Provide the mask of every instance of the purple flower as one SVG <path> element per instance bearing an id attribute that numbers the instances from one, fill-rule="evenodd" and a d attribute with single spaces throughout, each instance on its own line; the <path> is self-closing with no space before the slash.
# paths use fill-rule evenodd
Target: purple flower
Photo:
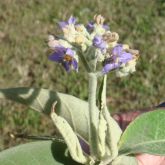
<path id="1" fill-rule="evenodd" d="M 125 64 L 129 61 L 132 60 L 133 57 L 131 53 L 127 53 L 124 49 L 123 51 L 123 45 L 121 44 L 119 44 L 113 48 L 112 53 L 113 56 L 112 57 L 115 62 L 117 59 L 118 63 Z"/>
<path id="2" fill-rule="evenodd" d="M 91 21 L 91 22 L 88 23 L 86 27 L 89 32 L 91 32 L 95 29 L 94 28 L 95 23 Z M 105 24 L 102 25 L 103 29 L 108 30 L 109 30 L 109 26 Z"/>
<path id="3" fill-rule="evenodd" d="M 127 53 L 123 48 L 123 45 L 119 44 L 113 48 L 112 52 L 112 56 L 108 59 L 105 60 L 105 64 L 103 68 L 102 72 L 105 74 L 114 69 L 119 68 L 122 64 L 126 64 L 128 62 L 133 59 L 133 57 L 131 53 Z"/>
<path id="4" fill-rule="evenodd" d="M 118 63 L 109 63 L 107 64 L 103 67 L 102 73 L 103 72 L 105 74 L 112 70 L 120 67 L 120 64 Z"/>
<path id="5" fill-rule="evenodd" d="M 72 16 L 67 20 L 69 21 L 62 21 L 58 23 L 59 25 L 62 29 L 66 27 L 68 25 L 77 23 L 76 22 L 76 18 Z"/>
<path id="6" fill-rule="evenodd" d="M 94 28 L 94 21 L 93 23 L 92 21 L 88 23 L 86 27 L 89 32 L 92 32 Z"/>
<path id="7" fill-rule="evenodd" d="M 110 30 L 109 26 L 105 24 L 101 26 L 107 31 Z"/>
<path id="8" fill-rule="evenodd" d="M 69 72 L 71 68 L 71 67 L 75 70 L 77 71 L 78 69 L 78 63 L 74 57 L 74 51 L 72 49 L 68 48 L 61 47 L 57 47 L 56 46 L 55 51 L 51 56 L 50 54 L 49 59 L 56 62 L 61 63 L 67 72 Z"/>
<path id="9" fill-rule="evenodd" d="M 96 35 L 93 40 L 93 45 L 98 48 L 102 50 L 102 52 L 105 48 L 106 50 L 106 43 L 102 38 L 102 36 Z"/>

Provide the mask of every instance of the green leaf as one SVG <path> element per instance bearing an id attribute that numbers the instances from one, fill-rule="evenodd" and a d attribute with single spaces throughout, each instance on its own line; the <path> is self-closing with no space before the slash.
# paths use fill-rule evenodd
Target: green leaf
<path id="1" fill-rule="evenodd" d="M 139 117 L 133 122 L 129 125 L 123 134 L 120 140 L 119 147 L 119 154 L 141 153 L 145 153 L 159 155 L 165 155 L 165 110 L 154 110 L 156 111 L 149 112 L 144 114 Z"/>
<path id="2" fill-rule="evenodd" d="M 98 96 L 99 108 L 100 110 L 103 109 L 104 106 L 106 106 L 106 87 L 107 75 L 104 75 L 103 79 L 100 86 Z"/>
<path id="3" fill-rule="evenodd" d="M 31 88 L 22 87 L 20 88 L 16 88 L 0 89 L 0 98 L 4 98 L 20 103 L 28 106 L 37 111 L 42 112 L 48 114 L 50 113 L 52 104 L 56 101 L 59 103 L 60 103 L 60 99 L 57 92 L 54 92 L 46 90 L 47 89 Z"/>
<path id="4" fill-rule="evenodd" d="M 61 93 L 50 91 L 45 89 L 33 88 L 27 88 L 21 87 L 23 88 L 18 88 L 0 89 L 0 98 L 4 98 L 23 104 L 28 106 L 37 111 L 42 112 L 48 115 L 49 115 L 52 107 L 53 103 L 57 101 L 57 104 L 55 112 L 60 116 L 61 116 L 66 119 L 68 123 L 72 126 L 73 130 L 80 136 L 84 138 L 87 142 L 89 136 L 88 135 L 88 125 L 89 121 L 88 108 L 88 103 L 73 96 Z M 96 113 L 98 113 L 97 110 L 96 108 Z"/>
<path id="5" fill-rule="evenodd" d="M 107 131 L 106 140 L 106 144 L 108 155 L 110 155 L 111 159 L 114 159 L 118 154 L 118 143 L 122 133 L 122 131 L 119 126 L 117 122 L 111 117 L 110 113 L 107 108 L 106 103 L 106 89 L 107 75 L 104 75 L 99 91 L 99 97 L 100 109 L 103 113 L 103 115 L 107 123 Z"/>
<path id="6" fill-rule="evenodd" d="M 116 158 L 111 164 L 112 165 L 138 165 L 138 162 L 135 157 L 129 156 L 120 156 Z"/>
<path id="7" fill-rule="evenodd" d="M 107 123 L 107 134 L 106 138 L 108 150 L 109 150 L 109 154 L 110 154 L 112 159 L 114 159 L 118 154 L 118 143 L 120 139 L 122 132 L 122 131 L 119 126 L 117 122 L 111 117 L 109 112 L 106 106 L 103 110 L 105 119 L 106 119 Z"/>
<path id="8" fill-rule="evenodd" d="M 74 161 L 68 156 L 67 157 L 65 153 L 66 151 L 66 145 L 64 143 L 48 141 L 39 141 L 37 142 L 33 142 L 17 146 L 10 149 L 5 150 L 1 152 L 0 153 L 0 164 L 3 165 L 72 165 L 78 165 L 80 164 Z"/>
<path id="9" fill-rule="evenodd" d="M 57 115 L 56 113 L 52 112 L 51 115 L 51 117 L 56 127 L 62 136 L 65 142 L 66 143 L 70 154 L 73 159 L 78 162 L 84 164 L 87 162 L 87 158 L 84 154 L 77 136 L 71 127 L 65 119 Z"/>

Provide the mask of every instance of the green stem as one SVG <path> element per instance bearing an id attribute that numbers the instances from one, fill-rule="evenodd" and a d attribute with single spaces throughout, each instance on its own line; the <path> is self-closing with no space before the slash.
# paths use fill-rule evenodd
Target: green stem
<path id="1" fill-rule="evenodd" d="M 89 110 L 90 126 L 90 133 L 89 138 L 90 148 L 91 156 L 97 156 L 97 137 L 96 139 L 97 135 L 97 116 L 98 118 L 96 111 L 96 98 L 97 82 L 97 77 L 95 73 L 89 73 L 89 96 L 88 100 L 89 106 Z"/>

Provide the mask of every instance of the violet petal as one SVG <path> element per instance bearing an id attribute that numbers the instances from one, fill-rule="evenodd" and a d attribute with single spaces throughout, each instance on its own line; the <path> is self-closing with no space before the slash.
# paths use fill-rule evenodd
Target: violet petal
<path id="1" fill-rule="evenodd" d="M 72 58 L 74 55 L 74 51 L 72 49 L 68 48 L 66 50 L 66 54 L 71 56 Z"/>
<path id="2" fill-rule="evenodd" d="M 102 72 L 105 74 L 114 69 L 118 68 L 120 65 L 119 63 L 112 63 L 110 64 L 106 64 L 103 68 Z"/>
<path id="3" fill-rule="evenodd" d="M 68 19 L 68 24 L 75 24 L 76 22 L 76 18 L 72 16 Z"/>

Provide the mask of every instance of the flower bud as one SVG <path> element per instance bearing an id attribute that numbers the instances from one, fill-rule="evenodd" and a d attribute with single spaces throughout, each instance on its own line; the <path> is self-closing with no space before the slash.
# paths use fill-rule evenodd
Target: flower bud
<path id="1" fill-rule="evenodd" d="M 119 37 L 118 33 L 114 32 L 110 33 L 112 32 L 109 31 L 107 32 L 103 35 L 103 40 L 107 42 L 108 43 L 109 43 L 113 42 L 118 41 Z"/>
<path id="2" fill-rule="evenodd" d="M 57 39 L 56 41 L 53 35 L 49 35 L 48 38 L 48 46 L 52 49 L 54 50 L 55 47 L 59 46 L 59 41 Z"/>
<path id="3" fill-rule="evenodd" d="M 105 19 L 103 19 L 105 18 L 100 15 L 96 15 L 95 14 L 94 19 L 96 23 L 96 24 L 100 25 L 98 24 L 103 25 Z"/>
<path id="4" fill-rule="evenodd" d="M 75 37 L 75 43 L 80 44 L 84 43 L 85 39 L 84 36 L 80 35 L 79 35 Z"/>

